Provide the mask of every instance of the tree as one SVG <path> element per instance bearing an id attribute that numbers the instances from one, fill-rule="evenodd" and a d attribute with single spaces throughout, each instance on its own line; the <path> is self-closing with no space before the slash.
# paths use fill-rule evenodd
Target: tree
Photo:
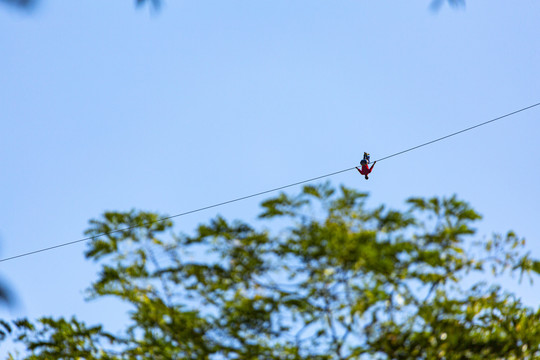
<path id="1" fill-rule="evenodd" d="M 529 277 L 540 272 L 540 264 L 526 252 L 525 241 L 512 232 L 484 241 L 476 240 L 473 225 L 481 216 L 457 197 L 407 200 L 407 210 L 387 209 L 384 205 L 371 209 L 366 206 L 367 194 L 342 186 L 338 192 L 327 184 L 306 187 L 296 196 L 280 195 L 262 203 L 261 225 L 257 227 L 241 221 L 230 222 L 219 216 L 198 228 L 193 235 L 172 234 L 173 223 L 158 214 L 140 211 L 105 213 L 101 219 L 91 220 L 87 234 L 94 237 L 84 256 L 103 265 L 97 279 L 89 288 L 90 298 L 113 296 L 130 305 L 130 322 L 120 334 L 110 334 L 100 326 L 89 326 L 76 319 L 54 319 L 46 317 L 33 322 L 22 320 L 13 325 L 16 336 L 29 352 L 25 359 L 411 359 L 530 359 L 540 356 L 540 311 L 527 307 L 513 294 L 494 284 L 498 277 L 510 274 Z"/>

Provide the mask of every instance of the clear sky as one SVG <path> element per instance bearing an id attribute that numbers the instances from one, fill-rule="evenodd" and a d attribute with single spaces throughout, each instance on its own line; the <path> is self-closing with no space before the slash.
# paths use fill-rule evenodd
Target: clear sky
<path id="1" fill-rule="evenodd" d="M 0 5 L 0 258 L 82 238 L 89 220 L 108 210 L 142 209 L 174 214 L 355 166 L 365 150 L 376 159 L 493 118 L 540 101 L 540 1 L 468 1 L 467 7 L 454 9 L 445 5 L 437 12 L 429 11 L 429 0 L 407 1 L 245 0 L 166 1 L 160 12 L 136 8 L 131 0 L 44 1 L 29 15 Z M 527 239 L 533 255 L 540 257 L 540 144 L 540 107 L 377 164 L 369 182 L 352 170 L 330 178 L 334 185 L 343 184 L 371 193 L 370 203 L 400 207 L 409 196 L 461 196 L 485 217 L 479 226 L 479 238 L 512 229 Z M 0 318 L 76 315 L 92 324 L 104 323 L 111 328 L 122 328 L 121 308 L 111 300 L 84 302 L 84 291 L 99 268 L 83 259 L 84 243 L 1 263 L 0 278 L 16 292 L 20 306 L 12 310 L 0 309 Z M 252 221 L 264 196 L 177 219 L 177 230 L 187 233 L 217 214 Z M 538 306 L 539 289 L 526 284 L 515 288 L 530 305 Z"/>

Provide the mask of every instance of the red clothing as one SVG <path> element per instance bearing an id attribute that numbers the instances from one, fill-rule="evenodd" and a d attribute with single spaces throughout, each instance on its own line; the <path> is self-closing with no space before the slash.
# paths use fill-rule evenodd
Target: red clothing
<path id="1" fill-rule="evenodd" d="M 357 168 L 357 169 L 360 173 L 360 174 L 364 175 L 368 175 L 372 171 L 373 167 L 375 164 L 373 164 L 370 169 L 368 166 L 369 165 L 362 165 L 362 169 L 361 170 Z"/>

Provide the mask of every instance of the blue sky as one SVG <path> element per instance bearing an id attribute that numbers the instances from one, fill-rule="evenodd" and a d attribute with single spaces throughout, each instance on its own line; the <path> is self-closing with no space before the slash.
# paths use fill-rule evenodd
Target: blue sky
<path id="1" fill-rule="evenodd" d="M 84 0 L 73 2 L 45 0 L 29 15 L 0 6 L 0 195 L 0 254 L 2 258 L 82 238 L 89 220 L 108 210 L 128 210 L 134 208 L 174 214 L 355 166 L 365 150 L 380 158 L 540 101 L 540 3 L 532 1 L 513 2 L 469 1 L 466 8 L 429 11 L 429 0 L 409 2 L 368 1 L 278 0 L 250 1 L 246 0 L 166 1 L 160 12 L 136 8 L 133 1 Z M 343 184 L 371 193 L 370 203 L 400 207 L 409 196 L 461 196 L 483 215 L 478 238 L 512 229 L 527 239 L 533 255 L 540 257 L 538 217 L 540 210 L 540 153 L 538 143 L 540 108 L 534 109 L 378 164 L 368 182 L 353 171 L 330 178 L 334 185 Z M 112 328 L 122 328 L 119 306 L 110 300 L 84 302 L 84 291 L 99 268 L 83 259 L 84 243 L 0 264 L 0 277 L 13 288 L 21 303 L 16 310 L 0 310 L 2 317 L 77 316 L 91 323 L 105 323 Z M 177 230 L 189 233 L 196 225 L 217 215 L 254 221 L 264 196 L 177 219 Z M 537 289 L 508 281 L 506 285 L 519 292 L 530 305 L 538 306 Z"/>

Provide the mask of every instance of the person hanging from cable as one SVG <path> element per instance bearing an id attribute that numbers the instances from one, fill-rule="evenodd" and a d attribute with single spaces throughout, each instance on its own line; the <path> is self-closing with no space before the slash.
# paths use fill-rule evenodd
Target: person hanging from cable
<path id="1" fill-rule="evenodd" d="M 368 153 L 364 152 L 364 156 L 360 163 L 363 166 L 360 170 L 357 166 L 356 168 L 362 176 L 363 175 L 364 175 L 366 180 L 370 179 L 367 175 L 371 173 L 373 168 L 376 163 L 376 161 L 375 160 L 371 167 L 369 167 L 370 161 L 370 156 Z"/>

